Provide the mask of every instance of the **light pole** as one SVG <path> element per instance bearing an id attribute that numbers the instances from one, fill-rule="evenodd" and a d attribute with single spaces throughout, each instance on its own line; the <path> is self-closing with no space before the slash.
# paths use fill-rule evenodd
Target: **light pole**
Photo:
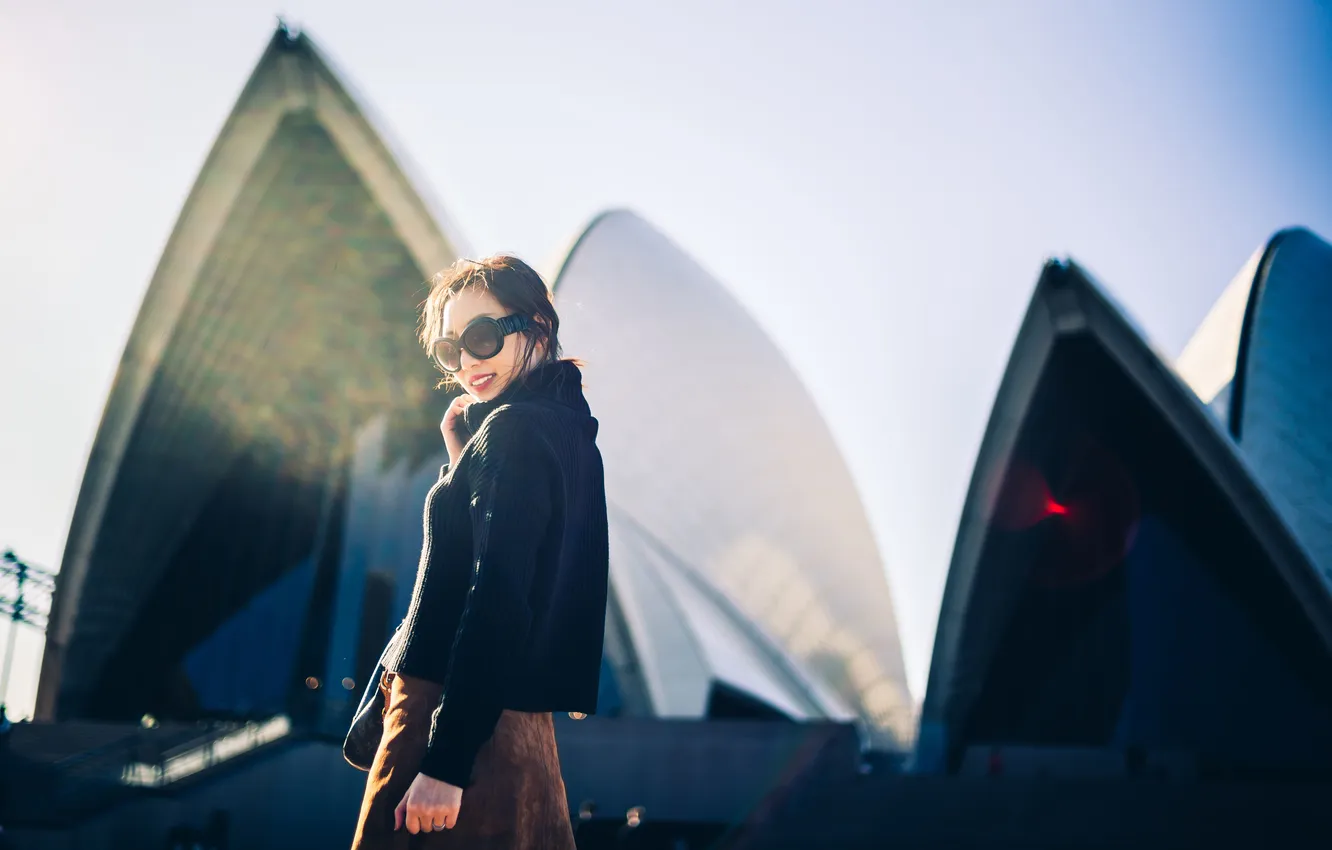
<path id="1" fill-rule="evenodd" d="M 3 665 L 0 669 L 0 717 L 4 716 L 7 703 L 8 691 L 18 626 L 22 623 L 44 631 L 46 626 L 47 611 L 29 604 L 28 589 L 41 590 L 49 602 L 50 593 L 54 590 L 55 575 L 50 571 L 30 565 L 18 558 L 12 550 L 5 550 L 0 556 L 0 574 L 7 578 L 13 575 L 15 586 L 13 598 L 0 597 L 0 614 L 8 614 L 10 624 Z"/>

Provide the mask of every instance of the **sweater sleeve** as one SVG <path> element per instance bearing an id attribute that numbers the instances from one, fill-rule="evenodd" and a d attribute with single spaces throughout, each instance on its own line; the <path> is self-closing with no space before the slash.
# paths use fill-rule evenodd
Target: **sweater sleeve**
<path id="1" fill-rule="evenodd" d="M 541 435 L 521 421 L 495 415 L 481 430 L 474 441 L 475 452 L 467 467 L 473 547 L 471 583 L 450 653 L 441 701 L 433 720 L 429 745 L 419 772 L 463 788 L 468 786 L 476 754 L 493 733 L 503 709 L 502 685 L 513 677 L 513 662 L 526 640 L 531 618 L 528 597 L 537 556 L 551 516 L 551 499 L 554 476 L 553 460 Z"/>

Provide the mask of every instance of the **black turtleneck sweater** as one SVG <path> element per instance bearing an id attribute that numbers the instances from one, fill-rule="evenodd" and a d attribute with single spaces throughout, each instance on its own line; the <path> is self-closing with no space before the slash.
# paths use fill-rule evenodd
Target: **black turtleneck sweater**
<path id="1" fill-rule="evenodd" d="M 437 682 L 444 687 L 420 773 L 466 788 L 477 752 L 491 736 L 503 710 L 595 712 L 603 644 L 608 576 L 608 536 L 602 460 L 594 441 L 598 425 L 583 396 L 579 369 L 563 360 L 538 367 L 491 402 L 473 403 L 463 415 L 472 435 L 452 469 L 445 468 L 424 502 L 424 540 L 411 605 L 385 660 L 386 670 Z"/>

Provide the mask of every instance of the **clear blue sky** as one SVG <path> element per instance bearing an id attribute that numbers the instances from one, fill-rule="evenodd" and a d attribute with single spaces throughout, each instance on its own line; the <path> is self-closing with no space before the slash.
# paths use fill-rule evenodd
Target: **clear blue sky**
<path id="1" fill-rule="evenodd" d="M 954 2 L 507 2 L 228 2 L 0 0 L 0 541 L 36 563 L 57 566 L 83 466 L 129 326 L 185 195 L 280 13 L 315 37 L 417 166 L 422 181 L 480 252 L 505 249 L 545 262 L 600 208 L 630 205 L 666 231 L 730 287 L 788 354 L 826 416 L 863 493 L 896 599 L 910 681 L 921 697 L 958 512 L 1009 346 L 1044 256 L 1069 253 L 1097 274 L 1167 356 L 1174 356 L 1229 279 L 1270 232 L 1296 222 L 1332 236 L 1332 7 L 1317 0 L 958 0 Z M 24 639 L 12 703 L 30 706 L 38 641 Z"/>

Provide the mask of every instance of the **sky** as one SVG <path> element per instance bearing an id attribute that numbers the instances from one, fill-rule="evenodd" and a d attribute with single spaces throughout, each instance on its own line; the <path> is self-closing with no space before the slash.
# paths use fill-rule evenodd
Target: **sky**
<path id="1" fill-rule="evenodd" d="M 788 356 L 831 428 L 863 497 L 894 596 L 910 686 L 922 698 L 958 515 L 1008 351 L 1044 258 L 1070 255 L 1094 273 L 1168 359 L 1177 355 L 1224 286 L 1272 232 L 1297 223 L 1332 238 L 1332 5 L 1326 0 L 987 0 L 793 3 L 787 0 L 634 2 L 353 2 L 349 0 L 0 2 L 0 544 L 39 566 L 58 567 L 82 471 L 118 361 L 157 259 L 209 149 L 281 15 L 314 38 L 478 254 L 507 250 L 548 265 L 598 210 L 629 206 L 672 237 L 736 295 Z M 20 637 L 10 703 L 22 715 L 32 704 L 41 637 L 27 630 Z"/>

